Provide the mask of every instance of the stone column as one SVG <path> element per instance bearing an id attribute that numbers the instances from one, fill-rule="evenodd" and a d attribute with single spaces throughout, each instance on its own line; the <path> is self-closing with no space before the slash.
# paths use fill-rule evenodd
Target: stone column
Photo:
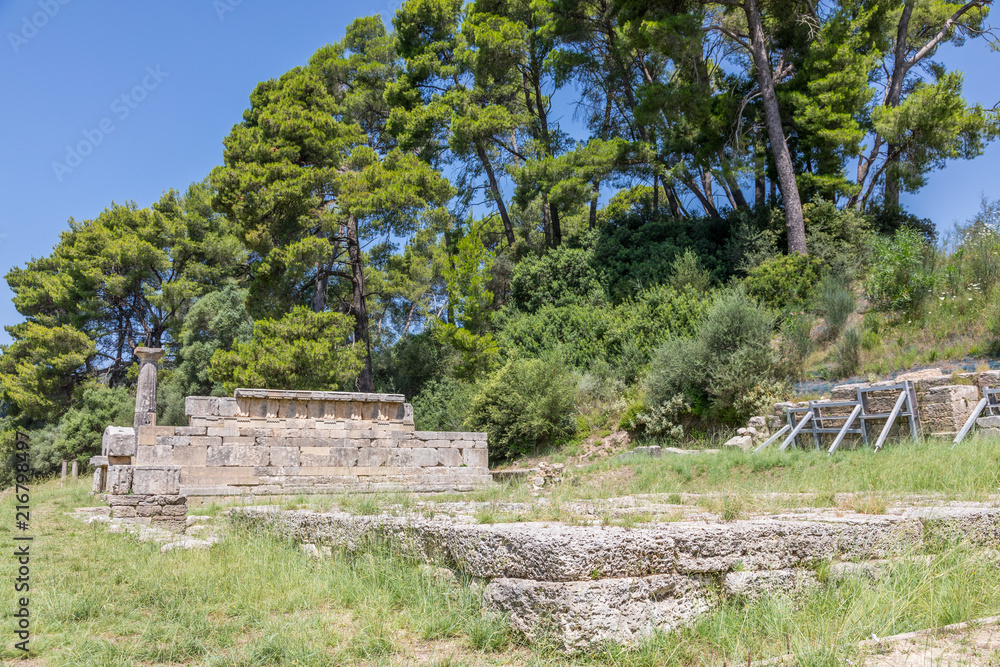
<path id="1" fill-rule="evenodd" d="M 156 426 L 157 366 L 158 361 L 163 355 L 165 351 L 161 348 L 136 347 L 135 352 L 140 362 L 135 408 L 134 426 L 137 437 L 140 426 Z"/>

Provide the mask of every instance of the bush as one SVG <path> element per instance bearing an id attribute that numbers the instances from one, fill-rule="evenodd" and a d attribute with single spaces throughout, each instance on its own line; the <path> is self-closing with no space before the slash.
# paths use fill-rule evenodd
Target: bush
<path id="1" fill-rule="evenodd" d="M 475 430 L 485 430 L 489 435 L 491 460 L 502 460 L 529 453 L 540 446 L 553 443 L 572 434 L 576 428 L 572 416 L 575 406 L 576 382 L 564 365 L 537 359 L 513 359 L 482 384 L 472 400 L 465 425 Z"/>
<path id="2" fill-rule="evenodd" d="M 840 210 L 832 202 L 821 200 L 803 206 L 807 245 L 810 256 L 818 258 L 827 266 L 831 267 L 839 275 L 851 279 L 863 264 L 871 233 L 869 220 L 855 209 Z"/>
<path id="3" fill-rule="evenodd" d="M 794 378 L 800 378 L 804 371 L 806 361 L 815 348 L 811 335 L 814 318 L 803 312 L 794 312 L 782 323 L 780 344 L 781 356 L 785 363 L 785 374 Z"/>
<path id="4" fill-rule="evenodd" d="M 650 408 L 646 408 L 635 417 L 634 422 L 639 427 L 647 434 L 671 440 L 679 440 L 683 438 L 685 417 L 691 413 L 691 405 L 684 395 L 678 394 L 663 402 L 657 404 Z"/>
<path id="5" fill-rule="evenodd" d="M 561 306 L 585 303 L 601 303 L 604 297 L 598 274 L 591 265 L 592 255 L 590 250 L 560 246 L 540 256 L 528 255 L 515 266 L 511 282 L 511 299 L 517 310 L 532 313 L 545 306 Z"/>
<path id="6" fill-rule="evenodd" d="M 835 372 L 840 379 L 855 375 L 860 368 L 863 337 L 861 330 L 855 327 L 846 330 L 835 348 Z"/>
<path id="7" fill-rule="evenodd" d="M 667 341 L 655 352 L 645 384 L 650 416 L 663 411 L 676 402 L 677 395 L 685 397 L 695 414 L 709 413 L 724 421 L 738 422 L 750 416 L 779 391 L 779 367 L 770 343 L 774 327 L 774 315 L 746 295 L 742 288 L 725 292 L 718 297 L 692 339 L 674 338 Z"/>
<path id="8" fill-rule="evenodd" d="M 612 310 L 576 305 L 554 306 L 546 305 L 534 313 L 507 313 L 497 318 L 498 329 L 496 339 L 501 349 L 509 357 L 535 357 L 556 355 L 573 367 L 586 368 L 595 362 L 607 360 L 609 340 L 612 330 Z"/>
<path id="9" fill-rule="evenodd" d="M 850 316 L 856 310 L 856 296 L 849 286 L 832 274 L 828 274 L 821 282 L 817 289 L 815 305 L 818 313 L 824 317 L 827 328 L 827 337 L 831 340 L 836 339 L 844 329 Z"/>
<path id="10" fill-rule="evenodd" d="M 961 282 L 962 277 L 968 283 L 977 287 L 984 293 L 988 293 L 1000 280 L 1000 200 L 991 201 L 983 199 L 980 210 L 967 226 L 959 228 L 960 244 L 955 253 L 955 258 L 959 265 L 959 280 L 950 282 Z M 958 293 L 958 289 L 967 285 L 953 284 L 949 286 L 953 294 Z"/>
<path id="11" fill-rule="evenodd" d="M 874 309 L 884 311 L 894 310 L 908 313 L 915 312 L 933 289 L 935 281 L 932 272 L 928 270 L 929 256 L 933 251 L 921 233 L 913 229 L 903 227 L 891 237 L 877 237 L 873 240 L 871 250 L 872 264 L 869 276 L 864 285 L 865 294 Z"/>
<path id="12" fill-rule="evenodd" d="M 712 275 L 703 268 L 698 257 L 692 250 L 688 249 L 671 263 L 671 273 L 668 283 L 670 287 L 679 292 L 689 288 L 697 293 L 705 293 L 712 287 Z"/>
<path id="13" fill-rule="evenodd" d="M 447 377 L 436 380 L 432 380 L 426 383 L 420 393 L 413 398 L 414 417 L 417 430 L 436 431 L 461 431 L 463 423 L 468 415 L 470 402 L 475 392 L 475 386 Z"/>
<path id="14" fill-rule="evenodd" d="M 809 295 L 819 279 L 822 261 L 812 256 L 795 253 L 790 255 L 779 255 L 763 262 L 751 270 L 743 282 L 748 294 L 770 308 L 782 309 L 803 303 Z"/>

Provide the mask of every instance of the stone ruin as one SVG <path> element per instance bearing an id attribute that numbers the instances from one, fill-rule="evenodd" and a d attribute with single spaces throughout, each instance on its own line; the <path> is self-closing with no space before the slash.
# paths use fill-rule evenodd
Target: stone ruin
<path id="1" fill-rule="evenodd" d="M 183 527 L 188 497 L 248 497 L 347 492 L 447 492 L 466 491 L 493 483 L 488 468 L 487 434 L 479 433 L 415 431 L 412 408 L 402 395 L 315 391 L 291 391 L 237 388 L 234 397 L 187 397 L 185 404 L 188 426 L 157 426 L 156 421 L 156 371 L 162 348 L 136 348 L 140 368 L 133 428 L 108 426 L 103 435 L 101 455 L 89 460 L 94 469 L 93 493 L 105 493 L 117 516 L 147 517 L 160 527 Z"/>
<path id="2" fill-rule="evenodd" d="M 855 399 L 859 388 L 874 389 L 869 395 L 871 411 L 886 413 L 890 411 L 899 392 L 891 390 L 879 391 L 878 387 L 895 385 L 906 382 L 911 383 L 915 394 L 920 431 L 924 436 L 953 437 L 961 430 L 982 396 L 983 389 L 1000 386 L 1000 370 L 944 374 L 939 367 L 901 375 L 888 381 L 841 384 L 834 386 L 829 400 L 813 402 L 821 407 L 824 402 L 850 401 Z M 724 444 L 749 450 L 758 445 L 786 423 L 786 412 L 788 408 L 807 407 L 809 402 L 776 402 L 770 414 L 752 417 L 746 427 L 738 430 L 737 435 Z M 976 422 L 979 427 L 985 429 L 1000 428 L 1000 417 L 983 417 Z M 907 425 L 901 420 L 891 431 L 891 436 L 908 435 Z M 831 416 L 850 414 L 850 408 L 831 408 L 825 413 Z M 880 429 L 884 420 L 875 425 Z M 838 427 L 843 422 L 834 422 Z"/>

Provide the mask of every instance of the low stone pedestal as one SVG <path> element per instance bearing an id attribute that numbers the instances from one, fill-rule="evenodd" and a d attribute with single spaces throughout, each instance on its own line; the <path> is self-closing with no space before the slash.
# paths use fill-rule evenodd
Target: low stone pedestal
<path id="1" fill-rule="evenodd" d="M 187 497 L 180 495 L 146 495 L 130 494 L 128 495 L 107 495 L 107 501 L 111 508 L 113 518 L 121 518 L 143 520 L 148 520 L 149 526 L 181 533 L 186 528 L 187 502 Z"/>

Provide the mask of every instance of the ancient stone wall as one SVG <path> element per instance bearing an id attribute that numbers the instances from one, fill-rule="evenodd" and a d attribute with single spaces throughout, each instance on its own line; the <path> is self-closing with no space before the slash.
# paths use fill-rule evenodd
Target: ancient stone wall
<path id="1" fill-rule="evenodd" d="M 179 470 L 179 493 L 186 496 L 281 495 L 354 491 L 406 491 L 429 492 L 462 491 L 491 483 L 488 467 L 486 433 L 414 431 L 413 411 L 402 395 L 238 389 L 233 398 L 191 397 L 186 399 L 187 426 L 139 426 L 137 438 L 131 429 L 108 427 L 104 439 L 104 455 L 120 463 L 130 456 L 137 467 L 174 466 Z"/>

